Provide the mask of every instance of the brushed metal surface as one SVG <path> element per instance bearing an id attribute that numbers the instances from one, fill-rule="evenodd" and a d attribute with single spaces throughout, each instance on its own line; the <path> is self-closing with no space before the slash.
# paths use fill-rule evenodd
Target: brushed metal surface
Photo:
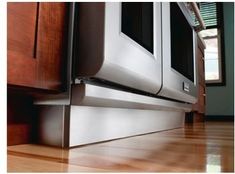
<path id="1" fill-rule="evenodd" d="M 105 2 L 78 2 L 76 7 L 76 11 L 78 15 L 76 19 L 77 26 L 75 29 L 75 34 L 77 41 L 75 45 L 74 56 L 74 77 L 88 77 L 93 76 L 98 72 L 102 65 L 104 60 L 104 35 L 105 29 L 104 31 L 105 15 Z"/>
<path id="2" fill-rule="evenodd" d="M 163 84 L 162 89 L 159 93 L 159 95 L 191 103 L 195 103 L 197 100 L 196 95 L 197 97 L 197 86 L 198 82 L 197 75 L 197 70 L 196 47 L 197 43 L 196 39 L 196 35 L 195 31 L 193 31 L 194 43 L 193 42 L 194 56 L 194 82 L 190 81 L 190 80 L 179 73 L 172 68 L 171 67 L 171 52 L 168 50 L 171 50 L 170 26 L 170 3 L 168 2 L 163 2 L 162 5 L 162 36 L 163 60 Z M 185 82 L 189 84 L 190 93 L 183 90 L 183 83 Z M 183 11 L 184 15 L 186 15 L 186 19 L 189 21 L 191 17 L 189 15 L 186 11 Z M 179 4 L 181 9 L 183 9 L 183 3 L 177 3 Z"/>
<path id="3" fill-rule="evenodd" d="M 80 11 L 80 17 L 79 22 L 80 28 L 80 38 L 79 42 L 81 47 L 76 58 L 78 63 L 75 68 L 77 68 L 76 75 L 78 78 L 89 77 L 95 77 L 103 79 L 133 88 L 156 94 L 159 90 L 161 86 L 161 11 L 161 6 L 159 2 L 154 2 L 154 53 L 152 54 L 127 36 L 121 32 L 121 2 L 105 2 L 103 8 L 103 4 L 85 2 L 79 7 Z M 102 15 L 104 10 L 104 16 Z M 103 25 L 104 20 L 104 27 Z"/>
<path id="4" fill-rule="evenodd" d="M 192 105 L 190 104 L 183 103 L 170 101 L 162 99 L 151 97 L 136 94 L 103 87 L 87 84 L 78 84 L 72 86 L 72 93 L 71 104 L 74 105 L 86 106 L 105 107 L 119 108 L 142 109 L 160 110 L 177 111 L 183 111 L 187 112 L 191 111 Z"/>
<path id="5" fill-rule="evenodd" d="M 37 139 L 38 143 L 43 144 L 51 145 L 54 146 L 58 146 L 63 147 L 64 131 L 64 106 L 48 106 L 45 105 L 41 106 L 37 106 L 38 111 L 38 137 Z"/>
<path id="6" fill-rule="evenodd" d="M 72 95 L 71 106 L 61 105 L 37 105 L 39 112 L 39 127 L 38 131 L 39 135 L 39 143 L 44 144 L 61 147 L 70 147 L 108 140 L 142 134 L 152 132 L 182 127 L 184 122 L 184 114 L 191 110 L 191 104 L 180 103 L 154 98 L 131 93 L 88 84 L 72 85 Z"/>
<path id="7" fill-rule="evenodd" d="M 91 107 L 87 106 L 77 106 L 71 105 L 70 126 L 70 136 L 69 147 L 87 144 L 97 142 L 109 140 L 142 134 L 159 131 L 182 127 L 184 124 L 184 112 L 167 111 L 151 110 L 126 109 L 116 108 Z"/>
<path id="8" fill-rule="evenodd" d="M 56 106 L 48 105 L 38 105 L 39 114 L 38 131 L 38 143 L 46 145 L 55 146 L 65 148 L 109 140 L 131 136 L 166 130 L 181 127 L 184 125 L 185 112 L 183 110 L 179 111 L 159 110 L 134 109 L 122 108 L 97 107 L 93 106 L 77 106 L 73 105 L 69 106 L 61 105 Z"/>
<path id="9" fill-rule="evenodd" d="M 70 106 L 62 105 L 53 106 L 51 105 L 39 105 L 37 106 L 38 114 L 38 123 L 37 128 L 38 126 L 37 135 L 38 133 L 37 138 L 38 143 L 53 146 L 63 147 L 67 147 L 69 146 L 69 142 L 70 116 Z"/>

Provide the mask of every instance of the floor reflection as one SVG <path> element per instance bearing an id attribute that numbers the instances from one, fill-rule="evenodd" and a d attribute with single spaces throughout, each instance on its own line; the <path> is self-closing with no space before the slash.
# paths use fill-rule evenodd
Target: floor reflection
<path id="1" fill-rule="evenodd" d="M 221 172 L 221 165 L 220 163 L 221 159 L 221 155 L 207 154 L 207 161 L 206 168 L 206 172 Z"/>
<path id="2" fill-rule="evenodd" d="M 25 145 L 8 146 L 8 171 L 13 172 L 88 172 L 172 172 L 234 172 L 234 136 L 233 123 L 206 123 L 202 124 L 187 125 L 183 128 L 176 129 L 138 136 L 102 143 L 79 147 L 66 150 L 46 146 L 25 144 Z"/>

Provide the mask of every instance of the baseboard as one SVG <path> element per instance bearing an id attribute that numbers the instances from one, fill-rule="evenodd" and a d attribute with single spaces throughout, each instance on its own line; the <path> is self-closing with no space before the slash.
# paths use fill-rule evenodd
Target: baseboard
<path id="1" fill-rule="evenodd" d="M 70 112 L 70 117 L 69 138 L 70 136 L 69 147 L 87 144 L 104 141 L 121 138 L 138 135 L 160 131 L 183 127 L 184 123 L 185 116 L 183 111 L 179 112 L 175 111 L 153 110 L 128 109 L 124 108 L 115 108 L 99 107 L 77 106 L 72 105 Z"/>
<path id="2" fill-rule="evenodd" d="M 233 122 L 234 120 L 234 115 L 206 115 L 205 117 L 205 121 L 229 121 Z"/>
<path id="3" fill-rule="evenodd" d="M 80 106 L 70 105 L 72 106 L 53 106 L 42 105 L 38 106 L 39 113 L 38 138 L 37 143 L 42 144 L 66 148 L 89 144 L 106 141 L 138 135 L 177 128 L 183 127 L 185 116 L 184 111 L 175 111 L 153 110 L 138 109 L 116 108 L 102 107 Z"/>
<path id="4" fill-rule="evenodd" d="M 127 137 L 160 131 L 183 127 L 185 116 L 185 112 L 189 112 L 191 109 L 191 105 L 189 104 L 170 101 L 165 100 L 117 90 L 89 84 L 78 84 L 72 86 L 71 105 L 61 105 L 50 103 L 37 105 L 38 109 L 38 143 L 61 147 L 73 147 L 88 144 L 112 140 Z"/>

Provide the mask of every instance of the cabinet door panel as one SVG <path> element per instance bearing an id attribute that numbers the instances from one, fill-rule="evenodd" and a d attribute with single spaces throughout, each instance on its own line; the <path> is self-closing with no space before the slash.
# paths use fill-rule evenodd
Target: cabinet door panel
<path id="1" fill-rule="evenodd" d="M 37 77 L 38 81 L 38 85 L 42 88 L 55 89 L 60 89 L 62 86 L 64 71 L 64 67 L 66 67 L 65 62 L 65 51 L 66 45 L 65 45 L 67 20 L 66 21 L 67 13 L 66 3 L 58 3 L 52 2 L 54 3 L 40 3 L 39 9 L 38 30 L 38 37 L 36 57 L 38 59 L 37 66 L 39 70 Z"/>
<path id="2" fill-rule="evenodd" d="M 8 3 L 8 17 L 8 46 L 8 50 L 13 52 L 16 54 L 21 54 L 29 58 L 33 57 L 34 51 L 34 45 L 36 33 L 35 28 L 36 30 L 36 21 L 37 7 L 37 3 Z"/>
<path id="3" fill-rule="evenodd" d="M 25 57 L 25 56 L 12 51 L 8 51 L 7 56 L 8 56 L 7 63 L 7 83 L 11 85 L 13 85 L 25 87 L 37 87 L 36 84 L 36 61 L 30 57 Z"/>
<path id="4" fill-rule="evenodd" d="M 7 60 L 8 65 L 7 69 L 8 75 L 8 84 L 26 86 L 35 87 L 36 77 L 36 61 L 33 57 L 34 53 L 35 37 L 36 33 L 36 23 L 37 3 L 7 3 L 7 14 L 8 12 L 7 19 L 7 46 L 8 62 Z"/>
<path id="5" fill-rule="evenodd" d="M 7 35 L 8 43 L 8 65 L 7 69 L 8 77 L 8 85 L 20 86 L 41 89 L 56 91 L 60 91 L 63 90 L 63 86 L 66 64 L 66 41 L 68 18 L 67 3 L 50 3 L 44 2 L 28 3 L 13 3 L 9 2 L 7 5 L 7 9 L 8 37 Z"/>

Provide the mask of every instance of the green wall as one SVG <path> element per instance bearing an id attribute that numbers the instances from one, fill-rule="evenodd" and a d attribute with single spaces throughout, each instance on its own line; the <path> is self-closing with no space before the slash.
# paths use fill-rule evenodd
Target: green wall
<path id="1" fill-rule="evenodd" d="M 226 86 L 220 86 L 206 87 L 206 115 L 227 115 L 225 116 L 231 115 L 229 116 L 234 115 L 234 3 L 232 2 L 225 2 L 223 3 L 224 25 L 224 31 L 225 53 L 225 60 L 226 82 Z"/>

